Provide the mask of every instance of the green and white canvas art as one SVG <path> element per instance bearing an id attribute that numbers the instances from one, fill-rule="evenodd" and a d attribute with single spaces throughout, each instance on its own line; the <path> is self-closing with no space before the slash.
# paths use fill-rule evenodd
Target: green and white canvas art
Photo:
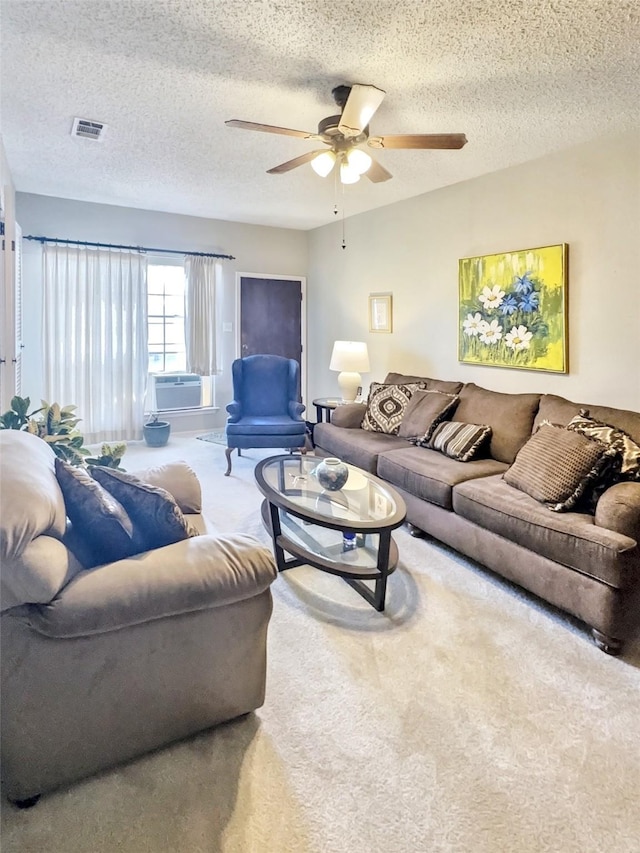
<path id="1" fill-rule="evenodd" d="M 559 245 L 460 259 L 459 264 L 459 323 L 458 336 L 459 360 L 464 363 L 568 373 L 567 318 L 567 274 L 568 244 Z"/>

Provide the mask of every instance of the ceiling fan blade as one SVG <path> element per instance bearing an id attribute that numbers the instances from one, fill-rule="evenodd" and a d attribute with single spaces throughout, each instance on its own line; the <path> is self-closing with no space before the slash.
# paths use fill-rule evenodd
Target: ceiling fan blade
<path id="1" fill-rule="evenodd" d="M 307 163 L 314 159 L 319 153 L 324 153 L 324 149 L 308 152 L 298 157 L 281 164 L 266 171 L 269 174 L 282 174 Z"/>
<path id="2" fill-rule="evenodd" d="M 368 146 L 379 149 L 461 149 L 468 141 L 464 133 L 449 133 L 447 134 L 430 134 L 396 135 L 375 136 L 368 139 Z"/>
<path id="3" fill-rule="evenodd" d="M 224 122 L 228 126 L 237 128 L 264 132 L 290 136 L 307 139 L 313 139 L 318 138 L 317 134 L 309 132 L 258 123 L 251 122 L 240 120 L 229 120 Z"/>
<path id="4" fill-rule="evenodd" d="M 338 129 L 344 136 L 348 138 L 357 136 L 362 133 L 369 123 L 372 117 L 382 102 L 386 93 L 382 90 L 372 85 L 354 84 L 343 109 Z"/>
<path id="5" fill-rule="evenodd" d="M 368 170 L 365 172 L 365 176 L 374 183 L 386 181 L 393 177 L 391 173 L 373 158 L 372 159 L 372 163 Z"/>

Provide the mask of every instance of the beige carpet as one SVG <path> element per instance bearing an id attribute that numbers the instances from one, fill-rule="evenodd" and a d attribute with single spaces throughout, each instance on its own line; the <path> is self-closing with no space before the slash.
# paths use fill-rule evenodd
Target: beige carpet
<path id="1" fill-rule="evenodd" d="M 538 853 L 637 853 L 640 849 L 640 647 L 636 643 L 622 660 L 607 657 L 592 645 L 584 629 L 436 543 L 412 539 L 403 528 L 397 534 L 402 566 L 390 579 L 387 612 L 378 614 L 342 581 L 306 567 L 279 576 L 273 588 L 275 604 L 270 630 L 267 696 L 263 709 L 245 718 L 43 798 L 34 809 L 22 812 L 3 805 L 2 853 L 206 853 Z M 174 457 L 189 459 L 203 482 L 207 513 L 220 530 L 247 530 L 265 538 L 258 519 L 259 497 L 251 474 L 256 460 L 270 454 L 251 450 L 234 460 L 232 478 L 224 478 L 224 449 L 192 437 L 173 437 L 165 449 L 131 446 L 124 461 L 128 471 Z"/>

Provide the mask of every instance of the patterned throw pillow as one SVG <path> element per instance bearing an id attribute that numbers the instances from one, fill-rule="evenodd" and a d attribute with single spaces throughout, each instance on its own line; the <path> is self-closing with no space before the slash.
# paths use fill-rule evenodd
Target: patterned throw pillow
<path id="1" fill-rule="evenodd" d="M 484 444 L 490 439 L 492 431 L 491 426 L 483 425 L 467 424 L 459 422 L 444 422 L 437 426 L 430 439 L 424 446 L 439 451 L 452 458 L 463 462 L 467 462 L 476 457 Z"/>
<path id="2" fill-rule="evenodd" d="M 430 437 L 437 426 L 448 417 L 458 403 L 459 396 L 437 391 L 417 390 L 411 397 L 408 403 L 398 432 L 399 436 L 418 444 L 424 444 Z"/>
<path id="3" fill-rule="evenodd" d="M 602 474 L 617 451 L 602 442 L 567 429 L 549 424 L 543 424 L 519 451 L 512 465 L 503 475 L 505 481 L 539 501 L 545 503 L 552 511 L 567 511 L 573 509 L 585 492 Z"/>
<path id="4" fill-rule="evenodd" d="M 134 536 L 139 551 L 151 550 L 198 535 L 197 531 L 188 523 L 173 497 L 164 489 L 146 484 L 133 475 L 113 469 L 93 465 L 90 469 L 92 477 L 120 502 L 130 516 L 134 526 Z"/>
<path id="5" fill-rule="evenodd" d="M 394 435 L 398 433 L 408 402 L 416 391 L 425 389 L 423 383 L 391 385 L 373 382 L 371 384 L 367 404 L 367 409 L 362 424 L 362 429 L 369 431 Z"/>
<path id="6" fill-rule="evenodd" d="M 587 436 L 595 438 L 616 449 L 618 454 L 618 463 L 613 475 L 613 481 L 630 480 L 640 480 L 640 446 L 625 432 L 619 428 L 602 422 L 590 417 L 588 409 L 581 409 L 579 415 L 575 416 L 567 425 L 567 429 L 573 430 Z"/>
<path id="7" fill-rule="evenodd" d="M 56 458 L 55 463 L 56 477 L 64 497 L 66 512 L 72 527 L 65 539 L 68 546 L 85 568 L 91 568 L 131 556 L 138 551 L 134 538 L 132 521 L 120 502 L 116 499 L 83 469 Z"/>

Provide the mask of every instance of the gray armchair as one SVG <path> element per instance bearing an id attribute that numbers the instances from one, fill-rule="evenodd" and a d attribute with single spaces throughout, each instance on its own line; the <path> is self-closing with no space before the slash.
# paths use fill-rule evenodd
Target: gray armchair
<path id="1" fill-rule="evenodd" d="M 270 585 L 277 576 L 271 554 L 247 534 L 219 537 L 205 534 L 86 571 L 62 542 L 66 523 L 64 501 L 54 473 L 54 455 L 44 441 L 24 432 L 2 431 L 0 437 L 1 510 L 0 556 L 2 560 L 1 669 L 2 712 L 0 746 L 6 795 L 20 806 L 32 805 L 40 794 L 260 707 L 264 700 L 267 628 L 272 608 Z M 176 463 L 148 473 L 153 485 L 167 484 L 192 523 L 201 528 L 199 483 L 185 463 Z"/>

